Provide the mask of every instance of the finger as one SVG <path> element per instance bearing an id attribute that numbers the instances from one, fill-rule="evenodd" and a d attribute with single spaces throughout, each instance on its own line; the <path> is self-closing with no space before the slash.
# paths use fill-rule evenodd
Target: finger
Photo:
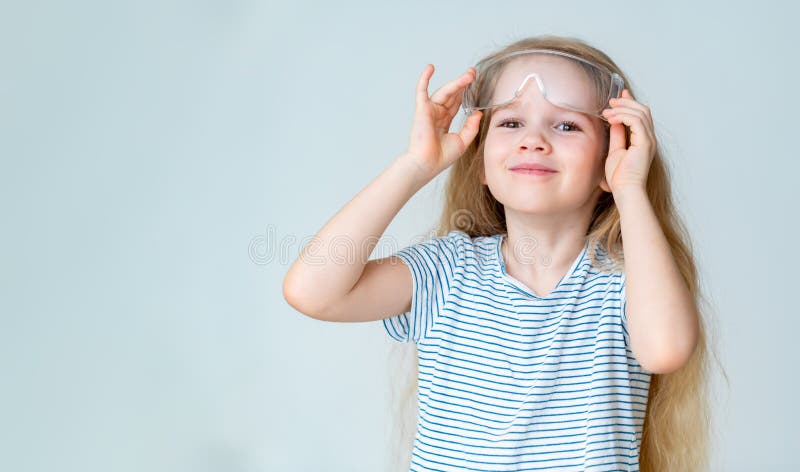
<path id="1" fill-rule="evenodd" d="M 439 104 L 432 100 L 433 105 L 440 105 L 445 108 L 445 112 L 448 116 L 453 117 L 458 113 L 462 103 L 463 102 L 464 88 L 457 90 L 443 103 Z"/>
<path id="2" fill-rule="evenodd" d="M 447 107 L 447 111 L 448 115 L 453 116 L 457 113 L 460 107 L 463 100 L 463 93 L 458 93 Z"/>
<path id="3" fill-rule="evenodd" d="M 625 114 L 635 117 L 641 125 L 644 132 L 655 141 L 655 136 L 654 127 L 652 123 L 652 120 L 641 111 L 637 109 L 633 109 L 625 107 L 621 107 L 612 110 L 608 113 L 604 113 L 608 117 Z"/>
<path id="4" fill-rule="evenodd" d="M 610 102 L 611 109 L 616 110 L 623 109 L 627 109 L 627 111 L 631 111 L 635 110 L 637 113 L 641 114 L 643 119 L 648 121 L 652 126 L 653 122 L 650 110 L 648 107 L 632 100 L 624 99 L 611 99 Z"/>
<path id="5" fill-rule="evenodd" d="M 609 114 L 620 113 L 629 113 L 640 117 L 644 124 L 651 129 L 655 128 L 654 127 L 652 119 L 647 113 L 639 108 L 635 107 L 631 107 L 620 105 L 618 105 L 611 108 L 603 111 L 604 116 L 609 116 Z"/>
<path id="6" fill-rule="evenodd" d="M 641 115 L 623 112 L 617 112 L 608 117 L 609 123 L 614 124 L 623 123 L 631 128 L 631 145 L 647 148 L 651 148 L 655 140 L 649 129 L 644 125 L 640 116 Z"/>
<path id="7" fill-rule="evenodd" d="M 445 106 L 449 106 L 454 98 L 458 91 L 468 85 L 475 77 L 473 69 L 471 67 L 469 70 L 457 78 L 438 89 L 431 97 L 432 102 L 441 104 Z"/>
<path id="8" fill-rule="evenodd" d="M 434 103 L 440 104 L 448 109 L 452 113 L 453 108 L 457 109 L 460 104 L 460 101 L 463 96 L 463 90 L 468 86 L 472 79 L 468 79 L 464 81 L 460 80 L 456 81 L 456 89 L 451 89 L 448 95 L 443 96 L 444 88 L 438 90 L 432 95 L 431 100 Z"/>
<path id="9" fill-rule="evenodd" d="M 462 89 L 456 94 L 455 99 L 452 104 L 448 109 L 448 111 L 451 115 L 455 115 L 459 110 L 463 102 L 465 89 Z"/>
<path id="10" fill-rule="evenodd" d="M 625 127 L 621 124 L 612 124 L 610 127 L 609 150 L 609 155 L 619 150 L 626 150 L 626 138 Z"/>
<path id="11" fill-rule="evenodd" d="M 422 104 L 426 102 L 428 98 L 428 94 L 427 92 L 430 78 L 434 71 L 434 66 L 431 64 L 427 64 L 420 77 L 417 84 L 415 94 L 416 100 L 418 105 Z"/>
<path id="12" fill-rule="evenodd" d="M 462 128 L 458 134 L 465 146 L 469 145 L 478 133 L 482 112 L 480 111 L 474 111 L 467 119 L 465 124 Z"/>
<path id="13" fill-rule="evenodd" d="M 638 109 L 642 111 L 646 116 L 651 117 L 651 111 L 649 107 L 645 105 L 640 103 L 633 98 L 628 89 L 624 89 L 621 97 L 617 98 L 610 98 L 609 103 L 612 107 L 621 106 L 626 106 Z"/>

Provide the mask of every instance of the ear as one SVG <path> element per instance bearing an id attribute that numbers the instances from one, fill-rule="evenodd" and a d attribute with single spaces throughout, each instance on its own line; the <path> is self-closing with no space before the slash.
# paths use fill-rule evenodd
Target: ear
<path id="1" fill-rule="evenodd" d="M 605 177 L 601 177 L 601 180 L 599 186 L 602 190 L 606 192 L 611 193 L 611 189 L 606 180 Z"/>

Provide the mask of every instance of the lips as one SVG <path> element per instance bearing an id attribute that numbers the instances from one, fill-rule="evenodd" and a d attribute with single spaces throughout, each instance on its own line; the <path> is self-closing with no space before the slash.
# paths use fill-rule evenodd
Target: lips
<path id="1" fill-rule="evenodd" d="M 512 171 L 518 171 L 520 170 L 535 171 L 558 172 L 557 171 L 549 167 L 540 164 L 530 163 L 519 164 L 514 166 L 509 169 Z"/>

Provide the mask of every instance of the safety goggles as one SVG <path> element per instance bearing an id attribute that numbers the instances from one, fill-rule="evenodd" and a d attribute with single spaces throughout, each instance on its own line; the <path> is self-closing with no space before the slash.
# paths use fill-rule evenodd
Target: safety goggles
<path id="1" fill-rule="evenodd" d="M 603 109 L 608 108 L 610 98 L 619 98 L 624 87 L 624 82 L 621 76 L 589 60 L 561 51 L 545 49 L 528 49 L 511 53 L 479 63 L 475 66 L 476 76 L 463 92 L 462 107 L 467 116 L 476 110 L 485 110 L 511 106 L 532 87 L 537 87 L 542 96 L 555 106 L 601 118 L 607 121 L 601 113 Z"/>

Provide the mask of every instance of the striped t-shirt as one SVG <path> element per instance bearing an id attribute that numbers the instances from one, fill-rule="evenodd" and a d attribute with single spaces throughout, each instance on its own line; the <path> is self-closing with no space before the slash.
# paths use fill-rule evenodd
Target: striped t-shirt
<path id="1" fill-rule="evenodd" d="M 550 295 L 540 296 L 506 272 L 500 246 L 505 234 L 472 238 L 457 229 L 447 235 L 404 248 L 395 254 L 409 266 L 413 277 L 413 292 L 410 311 L 382 320 L 386 333 L 395 341 L 418 343 L 418 419 L 411 460 L 411 471 L 492 470 L 524 470 L 573 471 L 638 470 L 639 452 L 651 374 L 643 369 L 630 351 L 625 316 L 625 271 L 600 271 L 589 261 L 589 241 Z M 599 260 L 608 255 L 600 246 L 595 247 Z"/>

